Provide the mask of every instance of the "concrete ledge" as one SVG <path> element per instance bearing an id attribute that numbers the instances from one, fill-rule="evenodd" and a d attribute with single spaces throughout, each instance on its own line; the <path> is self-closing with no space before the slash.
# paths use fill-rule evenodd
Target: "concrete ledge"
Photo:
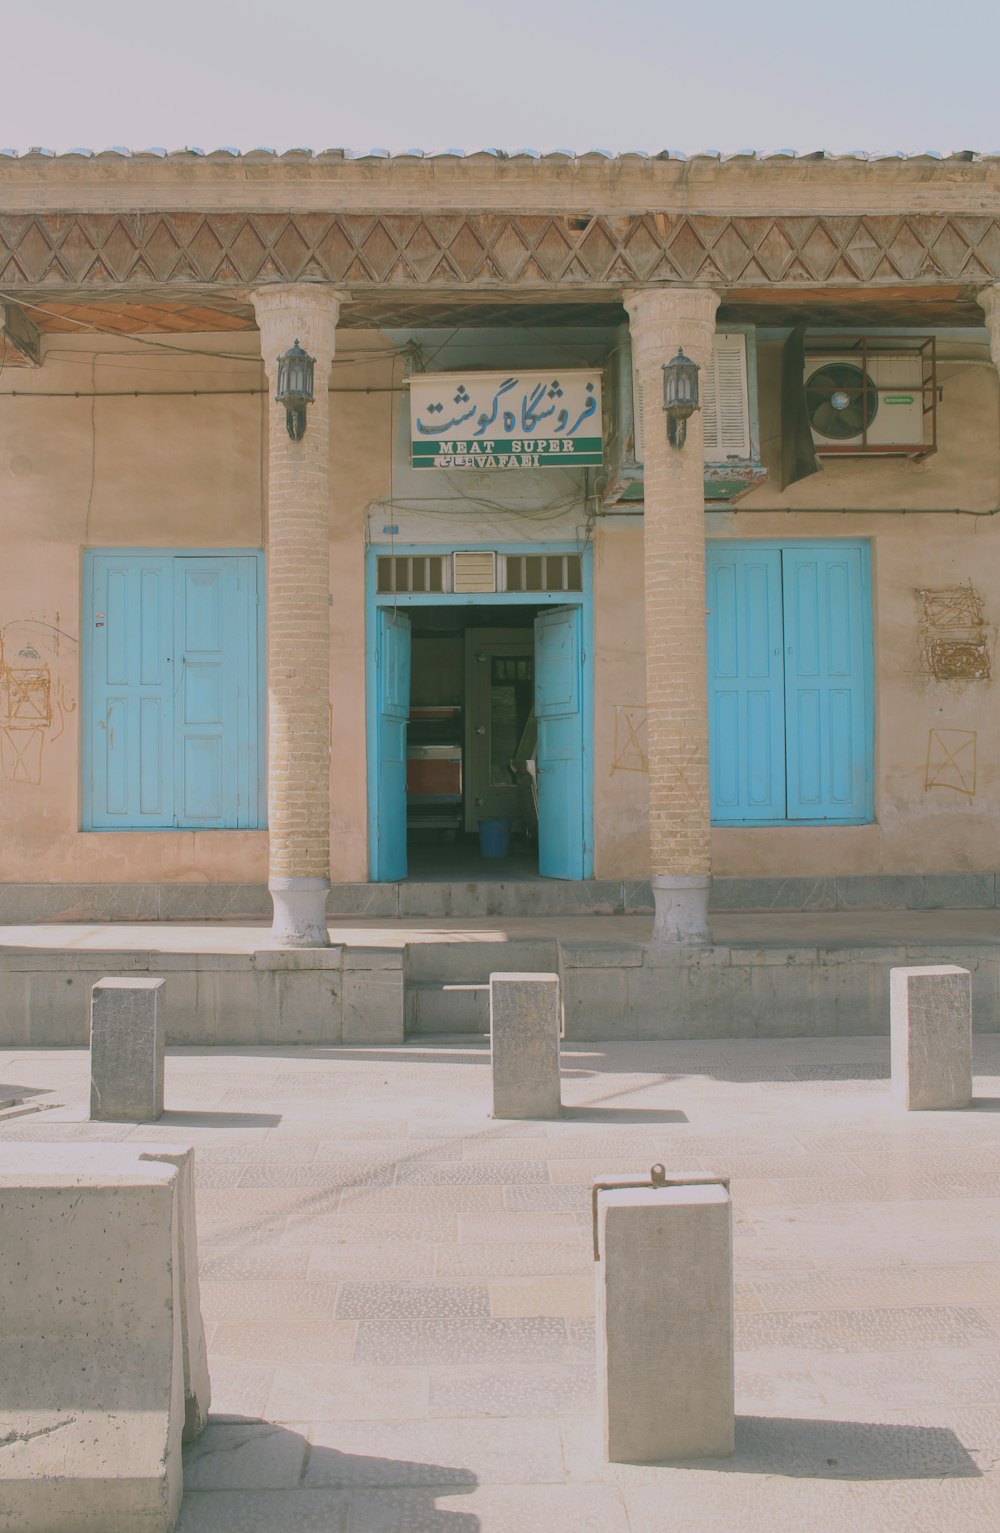
<path id="1" fill-rule="evenodd" d="M 408 917 L 651 914 L 654 900 L 649 879 L 563 881 L 531 878 L 527 880 L 333 884 L 327 899 L 327 918 L 395 919 Z M 46 884 L 0 883 L 0 923 L 231 920 L 271 921 L 271 899 L 264 884 Z M 1000 885 L 994 873 L 921 874 L 802 878 L 714 878 L 709 908 L 713 912 L 1000 908 Z"/>
<path id="2" fill-rule="evenodd" d="M 168 1045 L 267 1045 L 401 1042 L 404 1034 L 403 958 L 399 949 L 339 948 L 222 954 L 146 953 L 70 949 L 0 952 L 0 1046 L 87 1046 L 89 1039 L 89 998 L 92 981 L 105 975 L 166 977 L 166 1041 Z"/>

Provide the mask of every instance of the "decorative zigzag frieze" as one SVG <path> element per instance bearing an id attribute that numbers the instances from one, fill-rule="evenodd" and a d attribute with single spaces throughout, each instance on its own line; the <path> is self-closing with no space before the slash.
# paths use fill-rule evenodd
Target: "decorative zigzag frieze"
<path id="1" fill-rule="evenodd" d="M 168 211 L 130 214 L 0 213 L 0 289 L 184 285 L 227 285 L 319 279 L 363 289 L 512 287 L 517 289 L 614 287 L 662 281 L 749 286 L 816 284 L 843 286 L 932 282 L 988 282 L 1000 279 L 1000 219 L 973 215 L 852 215 L 722 216 L 645 213 L 590 216 L 470 212 L 409 214 L 221 213 Z"/>

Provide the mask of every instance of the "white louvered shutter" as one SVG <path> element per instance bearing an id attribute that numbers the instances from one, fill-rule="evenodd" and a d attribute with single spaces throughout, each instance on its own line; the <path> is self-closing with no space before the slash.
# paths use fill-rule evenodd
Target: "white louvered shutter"
<path id="1" fill-rule="evenodd" d="M 741 333 L 716 333 L 711 362 L 702 379 L 702 405 L 704 421 L 704 456 L 706 462 L 722 462 L 731 457 L 746 459 L 750 458 L 750 434 L 746 342 L 746 336 Z"/>
<path id="2" fill-rule="evenodd" d="M 636 463 L 643 464 L 645 460 L 644 443 L 644 390 L 633 361 L 632 370 L 633 427 L 634 459 Z"/>
<path id="3" fill-rule="evenodd" d="M 453 589 L 456 594 L 488 593 L 496 590 L 496 554 L 491 551 L 471 550 L 473 551 L 455 551 L 453 555 Z"/>

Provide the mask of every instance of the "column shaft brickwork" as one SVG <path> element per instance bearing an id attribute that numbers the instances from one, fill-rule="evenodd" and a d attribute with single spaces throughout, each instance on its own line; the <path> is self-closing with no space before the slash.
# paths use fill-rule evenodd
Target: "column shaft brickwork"
<path id="1" fill-rule="evenodd" d="M 321 285 L 278 285 L 257 290 L 253 296 L 261 337 L 262 354 L 270 386 L 268 452 L 268 715 L 269 737 L 268 798 L 271 889 L 302 886 L 302 881 L 329 883 L 329 545 L 330 490 L 329 459 L 330 407 L 328 390 L 340 296 Z M 285 408 L 273 399 L 278 357 L 297 340 L 316 360 L 313 405 L 308 408 L 305 436 L 297 443 L 287 435 Z"/>
<path id="2" fill-rule="evenodd" d="M 635 367 L 644 392 L 644 523 L 645 613 L 651 875 L 708 877 L 710 870 L 710 824 L 706 663 L 703 420 L 699 410 L 688 420 L 686 444 L 678 450 L 668 443 L 661 368 L 680 348 L 705 371 L 711 358 L 718 296 L 708 289 L 635 289 L 626 295 Z"/>

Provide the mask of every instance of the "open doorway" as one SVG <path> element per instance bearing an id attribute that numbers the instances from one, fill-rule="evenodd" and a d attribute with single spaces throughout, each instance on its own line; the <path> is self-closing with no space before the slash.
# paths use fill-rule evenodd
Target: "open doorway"
<path id="1" fill-rule="evenodd" d="M 570 601 L 431 601 L 424 599 L 376 603 L 374 614 L 374 683 L 370 716 L 371 874 L 376 881 L 415 879 L 462 882 L 546 877 L 581 879 L 590 875 L 588 714 L 584 681 L 583 604 Z"/>
<path id="2" fill-rule="evenodd" d="M 529 878 L 538 876 L 538 819 L 535 781 L 537 732 L 534 705 L 534 607 L 457 607 L 453 604 L 411 611 L 411 675 L 407 754 L 407 857 L 409 878 Z"/>

